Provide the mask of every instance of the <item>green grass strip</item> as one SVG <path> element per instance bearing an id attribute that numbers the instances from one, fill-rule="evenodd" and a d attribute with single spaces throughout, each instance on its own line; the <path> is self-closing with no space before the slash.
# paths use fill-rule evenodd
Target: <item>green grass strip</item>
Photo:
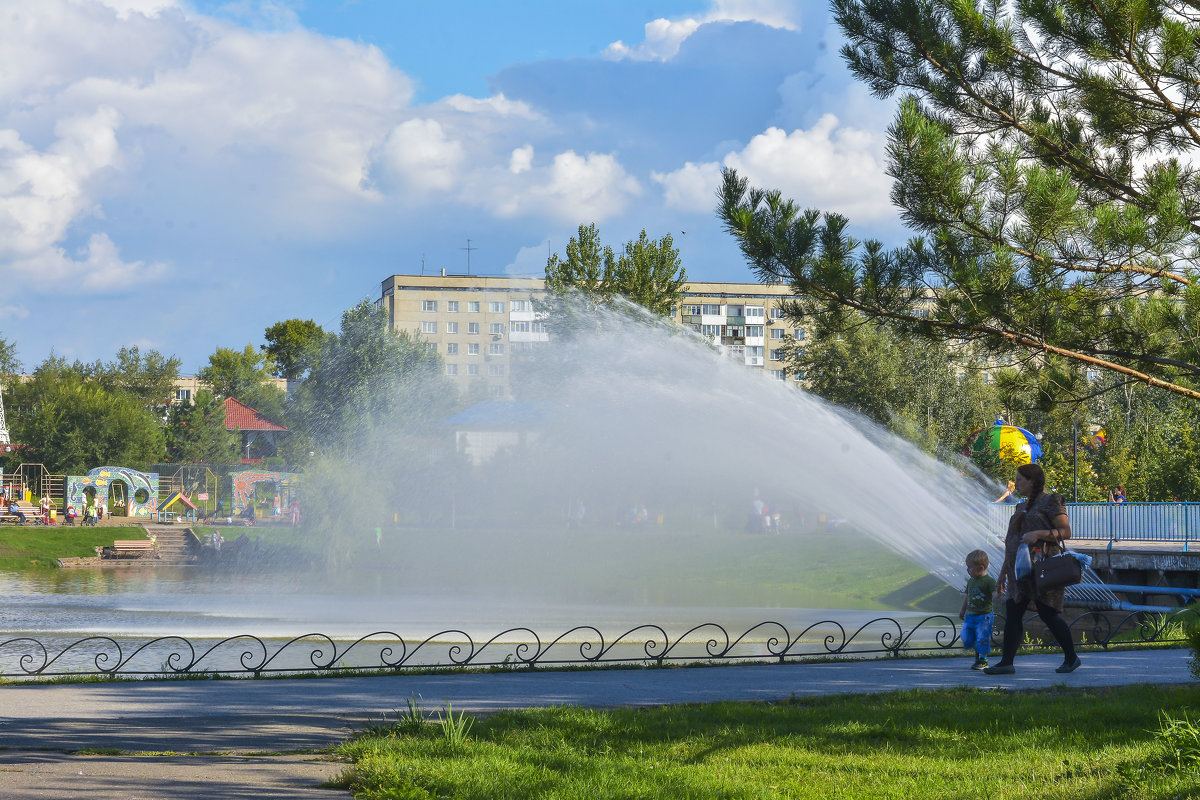
<path id="1" fill-rule="evenodd" d="M 24 526 L 0 526 L 0 570 L 15 570 L 57 568 L 57 558 L 95 556 L 95 546 L 111 545 L 116 538 L 138 538 L 145 535 L 143 529 L 57 526 L 35 526 L 28 524 Z"/>
<path id="2" fill-rule="evenodd" d="M 965 798 L 1085 800 L 1200 797 L 1199 687 L 1134 687 L 1107 689 L 1060 689 L 1016 694 L 970 689 L 797 699 L 776 703 L 727 703 L 606 711 L 571 707 L 503 713 L 478 719 L 464 736 L 457 736 L 441 711 L 427 711 L 414 721 L 412 705 L 337 749 L 352 765 L 336 783 L 366 800 L 425 798 L 723 798 L 960 799 Z"/>

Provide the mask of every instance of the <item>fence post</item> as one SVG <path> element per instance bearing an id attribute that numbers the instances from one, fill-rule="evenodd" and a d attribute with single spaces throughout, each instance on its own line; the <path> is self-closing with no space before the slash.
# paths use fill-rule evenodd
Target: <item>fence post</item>
<path id="1" fill-rule="evenodd" d="M 1189 504 L 1187 500 L 1183 501 L 1184 522 L 1183 526 L 1184 532 L 1184 541 L 1183 552 L 1188 552 L 1188 548 L 1190 537 L 1190 521 Z"/>

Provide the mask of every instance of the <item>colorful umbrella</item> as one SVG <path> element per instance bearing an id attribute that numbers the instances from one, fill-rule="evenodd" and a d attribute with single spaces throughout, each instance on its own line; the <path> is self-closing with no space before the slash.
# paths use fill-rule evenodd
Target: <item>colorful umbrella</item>
<path id="1" fill-rule="evenodd" d="M 1017 426 L 1003 424 L 1003 420 L 998 420 L 992 427 L 977 430 L 971 434 L 965 454 L 969 456 L 980 453 L 987 449 L 1000 453 L 1009 448 L 1017 453 L 1021 458 L 1021 463 L 1035 463 L 1042 454 L 1042 449 L 1034 434 Z"/>

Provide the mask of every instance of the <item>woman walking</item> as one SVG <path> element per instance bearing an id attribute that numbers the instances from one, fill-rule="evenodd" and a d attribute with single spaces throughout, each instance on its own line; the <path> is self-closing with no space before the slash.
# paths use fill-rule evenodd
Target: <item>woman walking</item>
<path id="1" fill-rule="evenodd" d="M 1039 616 L 1064 652 L 1064 661 L 1056 670 L 1059 674 L 1072 672 L 1082 664 L 1076 653 L 1069 628 L 1061 616 L 1065 593 L 1062 588 L 1041 592 L 1035 588 L 1032 573 L 1019 579 L 1015 577 L 1014 566 L 1018 550 L 1022 544 L 1028 545 L 1034 560 L 1058 554 L 1062 550 L 1060 542 L 1070 538 L 1071 530 L 1063 499 L 1060 494 L 1048 494 L 1044 491 L 1045 476 L 1040 464 L 1027 464 L 1018 467 L 1014 481 L 1017 493 L 1026 498 L 1016 509 L 1010 521 L 1005 542 L 1005 557 L 997 582 L 997 597 L 1005 597 L 1006 618 L 1001 661 L 983 671 L 988 674 L 1011 674 L 1015 672 L 1014 659 L 1023 637 L 1023 616 L 1030 602 L 1034 602 Z"/>

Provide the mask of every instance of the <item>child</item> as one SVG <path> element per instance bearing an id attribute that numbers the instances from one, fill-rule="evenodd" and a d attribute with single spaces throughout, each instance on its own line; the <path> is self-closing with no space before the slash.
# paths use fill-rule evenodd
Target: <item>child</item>
<path id="1" fill-rule="evenodd" d="M 974 550 L 966 556 L 966 567 L 969 575 L 959 616 L 963 621 L 961 636 L 964 649 L 975 648 L 977 658 L 970 669 L 983 671 L 988 665 L 988 658 L 993 627 L 993 607 L 992 600 L 996 587 L 996 580 L 987 575 L 989 556 L 984 550 Z"/>

